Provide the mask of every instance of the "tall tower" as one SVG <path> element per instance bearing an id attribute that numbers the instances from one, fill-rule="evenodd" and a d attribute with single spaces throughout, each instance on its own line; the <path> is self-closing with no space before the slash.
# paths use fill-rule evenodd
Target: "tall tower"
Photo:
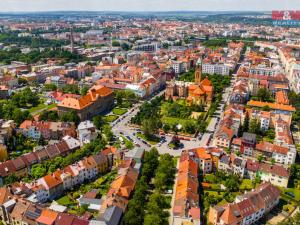
<path id="1" fill-rule="evenodd" d="M 71 53 L 74 53 L 74 40 L 73 27 L 71 27 L 70 31 L 70 35 L 71 49 Z"/>
<path id="2" fill-rule="evenodd" d="M 200 84 L 201 83 L 202 71 L 202 63 L 200 59 L 199 59 L 196 64 L 195 75 L 195 82 L 196 84 Z"/>

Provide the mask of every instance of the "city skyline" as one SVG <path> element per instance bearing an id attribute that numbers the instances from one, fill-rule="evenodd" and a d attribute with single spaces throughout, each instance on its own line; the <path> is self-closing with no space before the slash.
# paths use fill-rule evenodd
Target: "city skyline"
<path id="1" fill-rule="evenodd" d="M 71 5 L 69 0 L 25 0 L 27 1 L 19 0 L 0 0 L 0 12 L 25 12 L 48 11 L 260 11 L 283 10 L 294 10 L 300 8 L 300 2 L 296 2 L 292 0 L 283 1 L 279 0 L 267 0 L 263 1 L 257 0 L 211 0 L 207 1 L 201 0 L 189 0 L 185 1 L 179 0 L 155 0 L 151 1 L 143 0 L 110 0 L 109 2 L 101 0 L 88 0 L 84 1 L 78 0 L 73 0 Z"/>

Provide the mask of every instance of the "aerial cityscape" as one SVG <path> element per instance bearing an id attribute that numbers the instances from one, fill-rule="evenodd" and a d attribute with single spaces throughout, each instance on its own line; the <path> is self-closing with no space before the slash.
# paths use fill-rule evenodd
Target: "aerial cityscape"
<path id="1" fill-rule="evenodd" d="M 173 0 L 114 0 L 108 1 L 85 0 L 0 0 L 0 225 L 268 225 L 300 225 L 300 1 L 258 0 L 189 0 L 185 1 Z"/>

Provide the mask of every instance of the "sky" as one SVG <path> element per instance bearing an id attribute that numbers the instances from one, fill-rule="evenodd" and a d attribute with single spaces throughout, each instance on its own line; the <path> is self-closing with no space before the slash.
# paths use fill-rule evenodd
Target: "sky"
<path id="1" fill-rule="evenodd" d="M 283 10 L 300 10 L 300 0 L 0 0 L 0 12 L 17 12 L 40 11 L 176 11 L 180 10 L 189 11 L 260 11 Z"/>

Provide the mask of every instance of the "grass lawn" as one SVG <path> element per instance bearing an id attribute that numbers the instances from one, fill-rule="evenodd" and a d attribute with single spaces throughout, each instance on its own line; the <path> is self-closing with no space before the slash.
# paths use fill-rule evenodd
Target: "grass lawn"
<path id="1" fill-rule="evenodd" d="M 111 111 L 116 115 L 122 115 L 126 113 L 127 111 L 127 109 L 117 108 L 115 108 Z"/>
<path id="2" fill-rule="evenodd" d="M 64 206 L 69 206 L 75 204 L 77 204 L 71 200 L 66 194 L 65 196 L 64 196 L 57 200 L 57 203 Z"/>
<path id="3" fill-rule="evenodd" d="M 204 193 L 208 193 L 208 194 L 213 196 L 216 197 L 223 197 L 223 193 L 221 191 L 220 194 L 216 191 L 213 191 L 205 190 Z"/>
<path id="4" fill-rule="evenodd" d="M 132 142 L 125 137 L 124 136 L 120 136 L 122 137 L 125 144 L 126 148 L 131 150 L 135 147 L 134 146 L 133 142 Z"/>
<path id="5" fill-rule="evenodd" d="M 288 189 L 284 189 L 284 193 L 287 195 L 291 196 L 293 198 L 297 201 L 300 201 L 300 191 L 299 189 L 291 188 L 286 188 Z"/>
<path id="6" fill-rule="evenodd" d="M 155 144 L 159 143 L 159 138 L 155 139 L 151 139 L 151 140 L 147 138 L 144 134 L 140 133 L 137 133 L 137 136 L 146 141 L 150 144 L 153 145 L 157 145 Z"/>
<path id="7" fill-rule="evenodd" d="M 118 119 L 118 116 L 114 115 L 110 115 L 103 117 L 105 118 L 107 122 L 112 122 Z"/>
<path id="8" fill-rule="evenodd" d="M 55 103 L 48 105 L 43 104 L 45 103 L 40 103 L 38 106 L 30 108 L 29 111 L 32 115 L 35 115 L 40 113 L 45 110 L 49 110 L 56 107 L 58 105 Z"/>
<path id="9" fill-rule="evenodd" d="M 220 206 L 228 203 L 225 199 L 224 199 L 216 205 Z"/>
<path id="10" fill-rule="evenodd" d="M 205 182 L 210 183 L 212 184 L 216 182 L 217 179 L 215 175 L 213 174 L 206 174 L 204 178 Z"/>
<path id="11" fill-rule="evenodd" d="M 192 122 L 196 123 L 196 120 L 192 119 L 185 119 L 173 117 L 168 117 L 165 116 L 162 118 L 162 122 L 165 124 L 167 124 L 172 127 L 174 125 L 181 124 L 183 126 L 188 122 Z"/>
<path id="12" fill-rule="evenodd" d="M 241 184 L 239 188 L 241 190 L 251 190 L 253 188 L 252 183 L 253 182 L 249 179 L 243 179 Z"/>

